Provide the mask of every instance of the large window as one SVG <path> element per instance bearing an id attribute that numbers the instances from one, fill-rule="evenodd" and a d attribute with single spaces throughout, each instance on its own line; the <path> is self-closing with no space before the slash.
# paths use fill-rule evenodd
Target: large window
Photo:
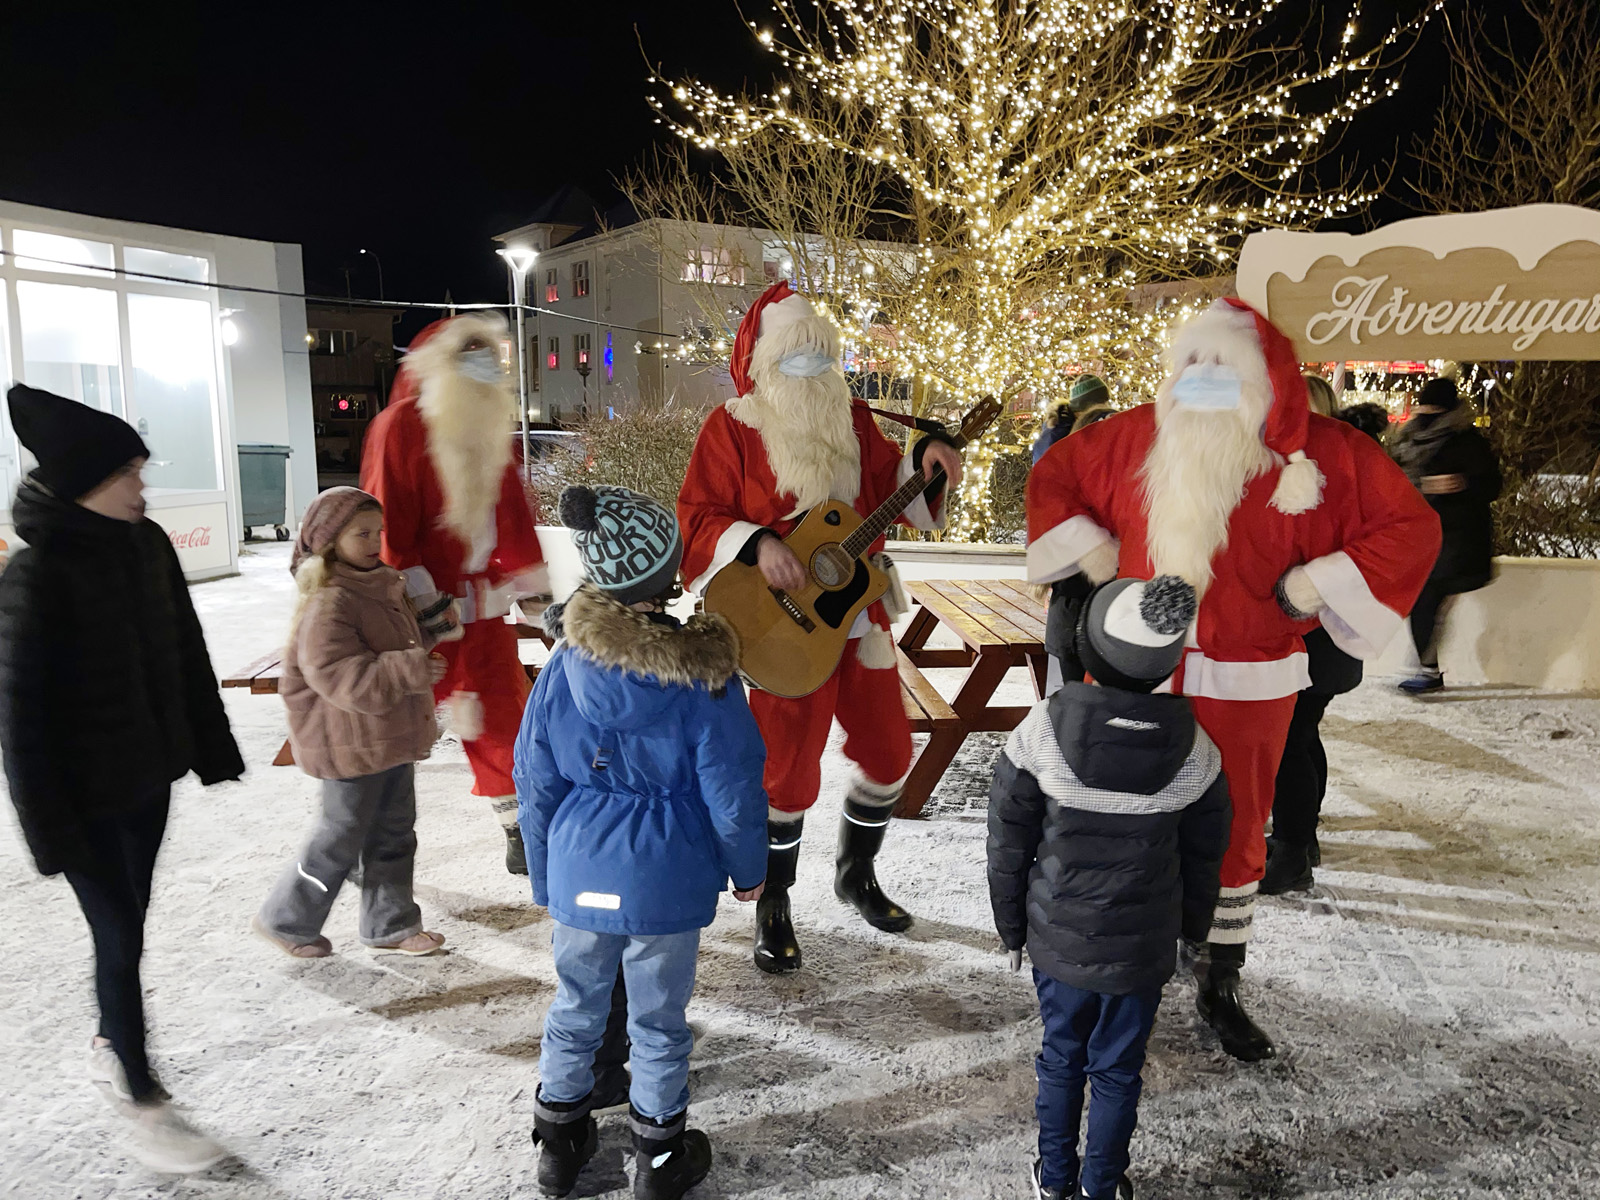
<path id="1" fill-rule="evenodd" d="M 129 293 L 128 306 L 132 375 L 132 398 L 138 429 L 153 452 L 145 476 L 150 487 L 180 490 L 217 490 L 220 486 L 215 442 L 215 360 L 211 308 L 206 300 Z"/>
<path id="2" fill-rule="evenodd" d="M 576 299 L 588 296 L 589 292 L 589 261 L 577 261 L 572 264 L 571 272 L 572 276 L 573 294 Z"/>
<path id="3" fill-rule="evenodd" d="M 209 282 L 209 261 L 204 258 L 130 246 L 124 249 L 124 266 L 127 271 L 138 276 L 153 277 L 162 282 L 182 281 L 202 285 Z"/>
<path id="4" fill-rule="evenodd" d="M 120 417 L 127 417 L 122 378 L 117 293 L 106 289 L 20 281 L 16 284 L 22 333 L 22 376 L 28 384 L 80 401 Z"/>
<path id="5" fill-rule="evenodd" d="M 17 256 L 16 265 L 23 268 L 56 273 L 109 276 L 113 265 L 113 253 L 111 244 L 22 229 L 14 231 L 13 248 Z"/>
<path id="6" fill-rule="evenodd" d="M 702 246 L 685 261 L 681 275 L 681 281 L 743 286 L 745 280 L 745 267 L 733 265 L 731 249 Z"/>
<path id="7" fill-rule="evenodd" d="M 559 301 L 558 269 L 552 267 L 546 270 L 544 296 L 546 303 Z"/>

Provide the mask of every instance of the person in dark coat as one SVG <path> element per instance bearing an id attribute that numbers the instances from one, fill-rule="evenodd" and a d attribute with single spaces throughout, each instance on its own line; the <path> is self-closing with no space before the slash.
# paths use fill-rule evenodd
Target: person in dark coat
<path id="1" fill-rule="evenodd" d="M 1032 462 L 1036 464 L 1057 441 L 1116 411 L 1112 405 L 1109 389 L 1101 378 L 1091 373 L 1086 373 L 1075 378 L 1066 401 L 1056 401 L 1048 407 L 1040 431 L 1032 447 Z"/>
<path id="2" fill-rule="evenodd" d="M 1178 939 L 1203 944 L 1211 933 L 1232 812 L 1218 749 L 1196 722 L 1187 697 L 1149 694 L 1176 669 L 1197 607 L 1193 587 L 1171 575 L 1151 582 L 1119 578 L 1096 589 L 1081 611 L 1076 650 L 1097 683 L 1072 682 L 1036 705 L 1010 737 L 995 770 L 988 815 L 988 881 L 996 927 L 1016 970 L 1027 947 L 1045 1029 L 1037 1062 L 1039 1151 L 1032 1173 L 1038 1200 L 1120 1200 L 1133 1194 L 1126 1176 L 1146 1046 L 1164 985 L 1174 972 Z M 1093 1088 L 1093 1112 L 1082 1157 L 1077 1150 L 1086 1075 Z"/>
<path id="3" fill-rule="evenodd" d="M 1451 597 L 1485 587 L 1493 577 L 1491 504 L 1500 494 L 1503 477 L 1491 446 L 1473 424 L 1473 409 L 1463 403 L 1453 379 L 1435 378 L 1424 386 L 1394 444 L 1392 455 L 1439 516 L 1443 532 L 1442 546 L 1434 567 L 1411 613 L 1410 622 L 1421 666 L 1420 672 L 1400 685 L 1406 692 L 1423 693 L 1444 687 L 1437 659 L 1437 626 Z"/>
<path id="4" fill-rule="evenodd" d="M 114 416 L 38 389 L 15 385 L 7 392 L 13 428 L 39 464 L 20 487 L 12 513 L 25 548 L 15 553 L 0 580 L 0 740 L 11 799 L 38 869 L 45 875 L 66 874 L 93 933 L 100 1025 L 91 1050 L 91 1076 L 130 1122 L 136 1156 L 157 1171 L 192 1172 L 213 1165 L 225 1152 L 179 1114 L 147 1063 L 140 965 L 154 863 L 165 832 L 171 785 L 193 771 L 207 785 L 240 778 L 244 771 L 181 567 L 164 529 L 144 516 L 141 471 L 149 453 L 136 431 Z"/>
<path id="5" fill-rule="evenodd" d="M 1312 684 L 1298 694 L 1276 779 L 1272 813 L 1273 831 L 1267 842 L 1267 865 L 1258 891 L 1265 896 L 1307 890 L 1314 886 L 1313 867 L 1320 865 L 1321 856 L 1316 834 L 1328 778 L 1327 756 L 1320 737 L 1320 722 L 1334 697 L 1354 690 L 1363 681 L 1362 661 L 1340 649 L 1321 625 L 1303 635 Z M 1387 411 L 1375 404 L 1365 404 L 1338 411 L 1337 418 L 1381 441 L 1381 433 L 1387 426 Z M 1329 416 L 1320 405 L 1334 403 L 1333 392 L 1319 376 L 1307 376 L 1313 411 Z M 1321 383 L 1325 396 L 1315 386 Z"/>

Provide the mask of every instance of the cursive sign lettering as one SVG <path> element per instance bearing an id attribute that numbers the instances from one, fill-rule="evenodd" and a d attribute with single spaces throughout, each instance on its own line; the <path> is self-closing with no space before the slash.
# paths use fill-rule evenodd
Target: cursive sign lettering
<path id="1" fill-rule="evenodd" d="M 1600 295 L 1504 301 L 1505 285 L 1498 285 L 1485 300 L 1408 300 L 1410 289 L 1395 284 L 1380 302 L 1389 275 L 1366 278 L 1352 274 L 1339 280 L 1330 291 L 1331 309 L 1313 314 L 1305 325 L 1305 338 L 1313 346 L 1324 346 L 1344 333 L 1353 345 L 1362 345 L 1363 336 L 1374 339 L 1392 331 L 1404 336 L 1420 329 L 1425 336 L 1474 335 L 1515 335 L 1509 347 L 1519 353 L 1529 350 L 1544 333 L 1600 333 Z"/>
<path id="2" fill-rule="evenodd" d="M 169 532 L 169 539 L 173 547 L 178 550 L 205 548 L 211 544 L 212 526 L 200 526 L 185 532 Z"/>

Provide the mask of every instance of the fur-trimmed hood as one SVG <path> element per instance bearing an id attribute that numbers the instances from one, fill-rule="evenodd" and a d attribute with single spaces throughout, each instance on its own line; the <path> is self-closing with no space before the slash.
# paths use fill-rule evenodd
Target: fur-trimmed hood
<path id="1" fill-rule="evenodd" d="M 601 725 L 628 727 L 650 721 L 663 706 L 673 703 L 671 688 L 702 686 L 714 693 L 728 686 L 738 668 L 738 640 L 730 624 L 718 614 L 699 614 L 680 627 L 656 621 L 608 597 L 591 584 L 583 584 L 564 605 L 546 610 L 546 631 L 565 640 L 566 647 L 599 671 L 569 669 L 574 698 L 585 717 Z M 617 689 L 615 671 L 622 671 L 624 687 Z"/>

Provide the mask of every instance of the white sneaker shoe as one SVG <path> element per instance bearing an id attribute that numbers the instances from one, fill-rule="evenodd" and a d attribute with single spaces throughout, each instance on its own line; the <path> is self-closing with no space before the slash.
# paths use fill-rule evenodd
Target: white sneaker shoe
<path id="1" fill-rule="evenodd" d="M 227 1156 L 227 1151 L 218 1143 L 192 1126 L 169 1101 L 159 1101 L 154 1103 L 131 1106 L 131 1138 L 133 1155 L 143 1164 L 155 1172 L 174 1174 L 191 1174 L 203 1171 L 215 1165 Z"/>
<path id="2" fill-rule="evenodd" d="M 120 1109 L 132 1103 L 132 1096 L 121 1061 L 109 1042 L 103 1045 L 92 1043 L 88 1072 L 90 1081 Z M 172 1099 L 152 1070 L 151 1078 L 157 1088 L 151 1099 L 165 1102 Z"/>

